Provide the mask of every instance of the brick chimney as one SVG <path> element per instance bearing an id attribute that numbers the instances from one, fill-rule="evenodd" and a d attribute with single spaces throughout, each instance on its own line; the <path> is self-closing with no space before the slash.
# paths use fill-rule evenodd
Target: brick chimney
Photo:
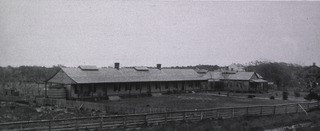
<path id="1" fill-rule="evenodd" d="M 118 71 L 120 67 L 120 63 L 114 63 L 114 69 L 115 67 Z"/>
<path id="2" fill-rule="evenodd" d="M 316 64 L 317 63 L 313 62 L 313 66 L 316 66 Z"/>
<path id="3" fill-rule="evenodd" d="M 157 69 L 161 70 L 161 64 L 157 64 Z"/>

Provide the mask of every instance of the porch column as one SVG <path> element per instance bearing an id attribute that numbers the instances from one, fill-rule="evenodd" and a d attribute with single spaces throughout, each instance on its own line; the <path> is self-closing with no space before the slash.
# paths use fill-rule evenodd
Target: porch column
<path id="1" fill-rule="evenodd" d="M 140 81 L 139 84 L 140 93 L 141 95 L 142 86 L 140 85 L 142 85 Z"/>
<path id="2" fill-rule="evenodd" d="M 90 91 L 91 95 L 91 98 L 93 98 L 94 85 L 94 84 L 95 83 L 91 84 L 91 93 Z"/>
<path id="3" fill-rule="evenodd" d="M 80 93 L 80 88 L 78 87 L 80 87 L 78 83 L 75 87 L 76 89 L 77 87 L 77 96 L 79 100 L 80 95 L 81 91 Z"/>
<path id="4" fill-rule="evenodd" d="M 102 91 L 105 91 L 104 94 L 105 99 L 108 95 L 108 92 L 107 83 L 104 83 L 104 90 Z"/>
<path id="5" fill-rule="evenodd" d="M 47 82 L 45 82 L 45 98 L 47 98 Z"/>

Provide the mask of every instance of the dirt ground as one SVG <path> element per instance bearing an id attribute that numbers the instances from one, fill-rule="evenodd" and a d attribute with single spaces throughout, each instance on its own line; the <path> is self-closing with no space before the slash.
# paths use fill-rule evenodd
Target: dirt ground
<path id="1" fill-rule="evenodd" d="M 197 93 L 193 94 L 181 94 L 179 95 L 175 94 L 167 95 L 163 95 L 156 97 L 150 97 L 136 98 L 124 99 L 117 101 L 109 101 L 105 102 L 107 103 L 115 105 L 123 106 L 125 105 L 129 107 L 146 107 L 163 108 L 167 108 L 179 110 L 187 110 L 211 108 L 226 107 L 232 107 L 262 105 L 271 105 L 278 104 L 293 103 L 300 102 L 302 101 L 289 100 L 285 100 L 277 99 L 273 100 L 267 99 L 252 98 L 242 97 L 236 97 L 232 96 L 220 95 L 220 96 L 213 93 Z"/>
<path id="2" fill-rule="evenodd" d="M 92 112 L 85 111 L 76 109 L 72 109 L 60 108 L 52 106 L 42 106 L 42 107 L 28 103 L 24 102 L 14 102 L 0 101 L 0 123 L 6 122 L 21 121 L 44 120 L 42 119 L 58 119 L 67 118 L 78 117 L 91 116 Z"/>

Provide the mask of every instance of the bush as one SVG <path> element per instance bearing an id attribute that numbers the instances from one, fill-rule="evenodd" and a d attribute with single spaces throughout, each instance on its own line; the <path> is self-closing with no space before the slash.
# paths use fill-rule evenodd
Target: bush
<path id="1" fill-rule="evenodd" d="M 283 100 L 288 100 L 288 92 L 283 92 L 282 95 Z"/>
<path id="2" fill-rule="evenodd" d="M 295 97 L 300 97 L 300 92 L 296 91 L 294 93 Z"/>
<path id="3" fill-rule="evenodd" d="M 256 96 L 254 95 L 248 95 L 248 98 L 254 98 Z"/>
<path id="4" fill-rule="evenodd" d="M 304 99 L 309 100 L 316 99 L 314 100 L 319 100 L 320 99 L 317 93 L 314 92 L 310 92 L 305 98 L 304 96 Z"/>
<path id="5" fill-rule="evenodd" d="M 274 96 L 270 96 L 270 99 L 274 100 L 276 98 Z"/>

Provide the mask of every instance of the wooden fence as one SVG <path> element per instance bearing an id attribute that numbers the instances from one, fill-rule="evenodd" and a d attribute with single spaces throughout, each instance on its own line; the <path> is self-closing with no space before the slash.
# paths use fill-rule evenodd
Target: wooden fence
<path id="1" fill-rule="evenodd" d="M 271 105 L 258 106 L 238 107 L 218 108 L 195 110 L 175 111 L 171 112 L 157 113 L 147 113 L 139 114 L 119 115 L 106 116 L 90 117 L 76 118 L 64 119 L 48 120 L 28 121 L 12 122 L 4 123 L 0 123 L 0 130 L 21 130 L 25 131 L 44 130 L 60 130 L 58 131 L 65 130 L 107 130 L 119 128 L 128 129 L 133 129 L 137 127 L 141 127 L 145 126 L 165 124 L 169 122 L 194 121 L 199 121 L 205 119 L 222 119 L 239 117 L 248 116 L 262 116 L 284 114 L 295 113 L 299 113 L 307 111 L 311 109 L 319 107 L 319 102 L 309 102 L 307 103 L 297 103 L 291 104 Z"/>

